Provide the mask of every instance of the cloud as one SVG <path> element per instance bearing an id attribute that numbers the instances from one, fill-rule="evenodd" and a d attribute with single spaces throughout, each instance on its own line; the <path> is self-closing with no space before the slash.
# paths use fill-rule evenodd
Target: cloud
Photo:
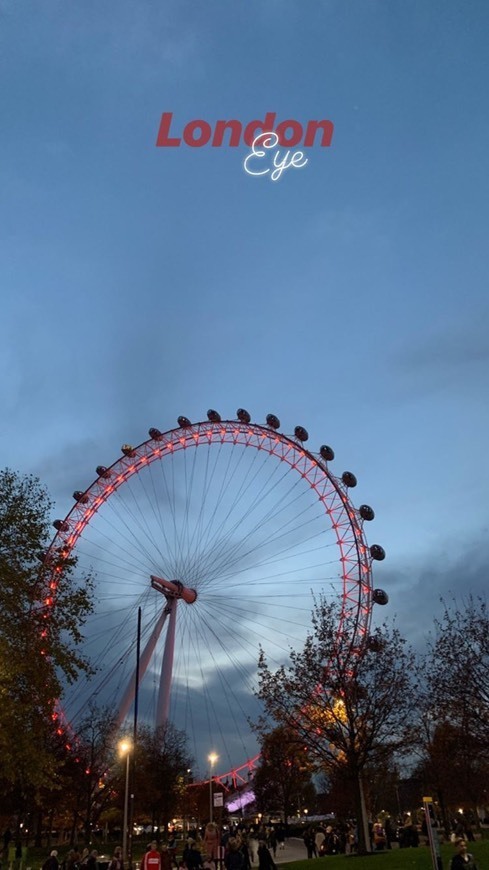
<path id="1" fill-rule="evenodd" d="M 442 599 L 446 601 L 455 599 L 461 607 L 467 595 L 486 596 L 489 576 L 489 559 L 487 553 L 487 535 L 489 528 L 485 528 L 478 536 L 462 541 L 447 540 L 446 545 L 422 560 L 413 558 L 408 565 L 399 563 L 398 567 L 384 570 L 383 585 L 389 590 L 390 600 L 386 615 L 383 610 L 380 616 L 397 614 L 397 622 L 401 632 L 416 649 L 423 650 L 429 636 L 434 630 L 434 619 L 441 617 L 443 608 Z"/>
<path id="2" fill-rule="evenodd" d="M 489 361 L 489 342 L 488 338 L 489 322 L 489 316 L 484 310 L 468 324 L 461 324 L 442 331 L 438 330 L 430 336 L 413 342 L 399 352 L 398 357 L 399 366 L 410 372 L 425 371 L 429 369 L 439 371 L 449 367 L 449 376 L 453 377 L 453 370 L 472 365 L 486 366 Z"/>

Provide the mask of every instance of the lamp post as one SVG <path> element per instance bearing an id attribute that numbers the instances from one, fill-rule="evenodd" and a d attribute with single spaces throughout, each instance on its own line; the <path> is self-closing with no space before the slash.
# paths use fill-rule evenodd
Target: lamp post
<path id="1" fill-rule="evenodd" d="M 212 780 L 212 775 L 213 767 L 218 758 L 218 757 L 214 752 L 208 755 L 208 760 L 210 764 L 209 794 L 209 802 L 210 818 L 210 822 L 214 821 L 213 820 L 213 803 Z"/>
<path id="2" fill-rule="evenodd" d="M 122 843 L 122 853 L 123 867 L 125 868 L 127 860 L 128 821 L 129 799 L 129 791 L 130 757 L 132 745 L 130 741 L 126 739 L 119 742 L 119 751 L 122 757 L 126 756 L 126 769 L 125 786 L 124 809 L 123 830 Z"/>

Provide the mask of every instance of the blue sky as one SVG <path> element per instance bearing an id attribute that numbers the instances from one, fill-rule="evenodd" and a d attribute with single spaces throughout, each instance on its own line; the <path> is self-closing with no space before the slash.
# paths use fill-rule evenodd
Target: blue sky
<path id="1" fill-rule="evenodd" d="M 57 501 L 57 515 L 68 513 L 71 490 L 88 486 L 97 464 L 115 461 L 121 442 L 142 442 L 150 425 L 171 429 L 181 412 L 196 421 L 214 406 L 226 417 L 245 406 L 257 421 L 275 411 L 287 433 L 299 423 L 309 429 L 312 449 L 331 442 L 337 454 L 336 472 L 351 468 L 360 478 L 354 501 L 372 503 L 377 515 L 368 539 L 384 544 L 389 557 L 376 573 L 407 636 L 415 642 L 426 631 L 441 594 L 485 591 L 487 572 L 488 291 L 487 272 L 489 114 L 487 110 L 489 5 L 483 0 L 171 0 L 165 2 L 0 0 L 1 142 L 0 185 L 2 312 L 0 327 L 2 464 L 39 475 Z M 274 110 L 279 120 L 329 118 L 336 127 L 331 148 L 310 148 L 308 166 L 288 173 L 277 183 L 247 176 L 241 167 L 248 148 L 154 148 L 161 112 L 173 111 L 176 131 L 195 118 L 252 120 Z"/>

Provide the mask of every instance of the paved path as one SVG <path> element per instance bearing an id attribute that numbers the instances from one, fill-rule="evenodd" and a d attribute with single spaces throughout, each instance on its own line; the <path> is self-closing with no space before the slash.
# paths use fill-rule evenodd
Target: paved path
<path id="1" fill-rule="evenodd" d="M 291 837 L 286 840 L 284 849 L 277 848 L 276 855 L 274 859 L 275 863 L 279 865 L 295 861 L 307 859 L 307 851 L 302 839 Z"/>

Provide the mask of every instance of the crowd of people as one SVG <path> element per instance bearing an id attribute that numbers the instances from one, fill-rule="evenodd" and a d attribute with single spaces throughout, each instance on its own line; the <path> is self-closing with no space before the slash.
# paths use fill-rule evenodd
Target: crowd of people
<path id="1" fill-rule="evenodd" d="M 424 835 L 423 843 L 427 836 L 425 817 L 420 826 L 410 812 L 394 820 L 387 816 L 369 822 L 368 829 L 370 841 L 370 848 L 372 852 L 392 849 L 394 843 L 400 848 L 417 848 L 420 844 L 420 833 Z M 308 826 L 304 832 L 303 839 L 308 858 L 319 857 L 324 855 L 348 854 L 357 852 L 358 845 L 357 828 L 355 821 L 326 826 Z M 450 840 L 455 845 L 474 840 L 474 835 L 471 827 L 462 815 L 452 821 Z M 469 860 L 464 858 L 465 867 Z"/>
<path id="2" fill-rule="evenodd" d="M 203 835 L 194 830 L 185 842 L 180 859 L 177 858 L 176 842 L 171 837 L 168 843 L 160 846 L 154 841 L 149 845 L 146 853 L 143 857 L 140 870 L 205 870 L 219 870 L 223 863 L 225 870 L 250 870 L 256 861 L 259 870 L 277 870 L 274 859 L 279 843 L 279 835 L 272 829 L 249 830 L 244 827 L 226 830 L 221 836 L 218 826 L 210 821 L 205 828 Z M 121 870 L 111 866 L 108 870 Z M 284 831 L 282 843 L 286 840 Z"/>
<path id="3" fill-rule="evenodd" d="M 240 825 L 221 831 L 215 823 L 209 822 L 203 831 L 193 829 L 183 843 L 179 842 L 178 855 L 176 838 L 171 833 L 166 843 L 150 842 L 140 863 L 140 870 L 277 870 L 276 860 L 280 862 L 279 851 L 285 848 L 286 829 L 282 824 L 250 826 Z M 358 843 L 356 822 L 352 821 L 346 823 L 309 825 L 302 832 L 308 858 L 357 852 Z M 395 841 L 400 848 L 418 847 L 420 840 L 418 826 L 410 814 L 392 822 L 389 816 L 368 823 L 372 852 L 391 848 Z M 53 850 L 42 866 L 42 870 L 100 870 L 98 851 L 86 849 L 81 852 L 71 849 L 60 864 L 57 851 Z M 455 853 L 449 870 L 477 870 L 473 856 L 468 852 L 467 841 L 474 839 L 471 828 L 460 818 L 454 821 L 452 837 Z M 121 847 L 117 847 L 106 870 L 124 870 Z"/>
<path id="4" fill-rule="evenodd" d="M 81 851 L 73 848 L 69 850 L 61 863 L 59 860 L 57 850 L 52 850 L 49 856 L 42 866 L 42 870 L 99 870 L 98 865 L 98 851 L 95 849 L 91 850 L 86 848 Z M 120 861 L 119 866 L 111 866 L 111 870 L 122 870 L 122 858 L 119 846 L 113 854 L 119 853 Z"/>

